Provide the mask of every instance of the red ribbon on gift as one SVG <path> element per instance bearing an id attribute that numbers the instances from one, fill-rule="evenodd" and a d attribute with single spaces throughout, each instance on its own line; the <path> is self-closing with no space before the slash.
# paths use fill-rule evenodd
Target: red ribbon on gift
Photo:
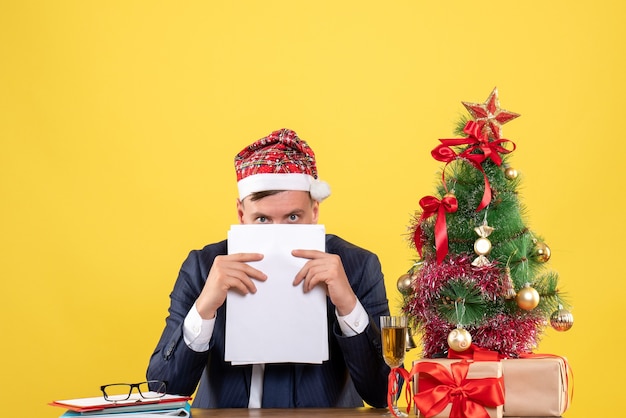
<path id="1" fill-rule="evenodd" d="M 411 371 L 411 375 L 418 373 L 428 375 L 420 379 L 419 391 L 414 397 L 417 407 L 424 416 L 431 417 L 443 411 L 448 404 L 452 404 L 449 418 L 462 418 L 466 417 L 479 418 L 490 418 L 485 407 L 496 407 L 504 404 L 504 381 L 502 377 L 470 379 L 466 378 L 470 363 L 465 360 L 451 364 L 450 371 L 444 366 L 438 363 L 430 362 L 418 362 Z M 422 382 L 430 386 L 423 390 Z"/>
<path id="2" fill-rule="evenodd" d="M 388 394 L 387 396 L 388 408 L 390 412 L 394 417 L 398 418 L 396 412 L 393 407 L 393 399 L 399 395 L 400 381 L 399 383 L 398 374 L 402 377 L 405 383 L 405 390 L 407 405 L 407 413 L 409 413 L 411 408 L 411 393 L 410 380 L 411 378 L 408 371 L 402 367 L 399 367 L 391 369 L 388 379 Z"/>
<path id="3" fill-rule="evenodd" d="M 476 210 L 479 211 L 483 209 L 490 203 L 492 195 L 489 180 L 481 164 L 487 159 L 491 159 L 496 165 L 500 166 L 503 163 L 500 154 L 507 154 L 515 150 L 515 144 L 509 140 L 499 138 L 490 142 L 486 133 L 481 133 L 481 125 L 473 121 L 468 121 L 463 130 L 468 136 L 467 138 L 445 139 L 440 139 L 441 144 L 431 151 L 431 155 L 437 160 L 447 164 L 459 158 L 465 159 L 483 174 L 485 186 L 483 196 Z M 451 146 L 469 145 L 470 146 L 459 155 L 451 148 Z M 513 149 L 509 150 L 500 145 L 508 142 L 513 144 Z M 442 178 L 445 171 L 445 167 L 442 173 Z"/>
<path id="4" fill-rule="evenodd" d="M 472 343 L 468 349 L 461 352 L 449 349 L 448 354 L 448 358 L 453 359 L 461 359 L 479 361 L 500 361 L 506 357 L 497 352 L 491 350 L 485 349 Z"/>
<path id="5" fill-rule="evenodd" d="M 422 208 L 422 213 L 415 230 L 414 235 L 414 243 L 421 258 L 423 248 L 421 222 L 430 217 L 437 214 L 435 226 L 435 242 L 437 258 L 437 263 L 440 264 L 448 253 L 448 240 L 446 220 L 446 213 L 453 213 L 457 211 L 458 207 L 458 200 L 452 195 L 446 195 L 440 200 L 433 196 L 427 196 L 420 199 L 419 203 Z"/>

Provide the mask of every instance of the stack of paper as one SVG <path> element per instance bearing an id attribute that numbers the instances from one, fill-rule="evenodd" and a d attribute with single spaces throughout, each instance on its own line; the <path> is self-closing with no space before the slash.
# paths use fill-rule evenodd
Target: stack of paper
<path id="1" fill-rule="evenodd" d="M 189 397 L 173 395 L 166 395 L 157 399 L 146 399 L 142 398 L 137 394 L 133 394 L 128 400 L 113 402 L 106 401 L 102 396 L 98 397 L 53 401 L 50 405 L 64 408 L 68 411 L 61 415 L 62 418 L 71 417 L 88 417 L 143 418 L 169 416 L 174 417 L 190 417 L 190 410 Z"/>
<path id="2" fill-rule="evenodd" d="M 293 249 L 325 251 L 325 227 L 319 224 L 273 224 L 269 225 L 247 224 L 243 225 L 232 225 L 228 233 L 228 253 L 260 253 L 264 255 L 263 260 L 248 263 L 268 276 L 266 282 L 256 281 L 257 293 L 244 295 L 232 290 L 227 294 L 225 341 L 225 360 L 237 364 L 274 363 L 321 363 L 329 357 L 326 292 L 321 285 L 304 294 L 302 282 L 299 286 L 293 286 L 294 279 L 308 259 L 294 257 L 291 253 Z"/>

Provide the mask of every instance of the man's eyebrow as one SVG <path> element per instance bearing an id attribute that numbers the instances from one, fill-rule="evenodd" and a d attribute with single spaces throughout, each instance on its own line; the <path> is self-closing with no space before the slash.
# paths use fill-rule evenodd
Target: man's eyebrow
<path id="1" fill-rule="evenodd" d="M 281 216 L 287 217 L 294 214 L 299 215 L 306 213 L 304 209 L 297 208 L 285 213 L 282 215 Z M 271 216 L 259 211 L 255 212 L 252 212 L 251 215 L 254 218 L 264 217 L 265 218 L 271 218 Z"/>
<path id="2" fill-rule="evenodd" d="M 261 212 L 254 212 L 251 214 L 253 218 L 257 218 L 262 217 L 268 218 L 269 217 L 265 214 Z"/>

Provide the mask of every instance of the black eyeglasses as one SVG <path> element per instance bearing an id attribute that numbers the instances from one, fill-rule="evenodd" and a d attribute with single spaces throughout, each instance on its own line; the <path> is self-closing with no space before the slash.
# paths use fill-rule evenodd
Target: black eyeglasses
<path id="1" fill-rule="evenodd" d="M 111 402 L 125 401 L 131 399 L 132 389 L 136 387 L 139 397 L 136 396 L 132 398 L 140 402 L 141 398 L 146 399 L 157 399 L 166 395 L 166 382 L 157 380 L 151 380 L 138 383 L 115 383 L 101 386 L 100 388 L 103 393 L 104 399 Z"/>

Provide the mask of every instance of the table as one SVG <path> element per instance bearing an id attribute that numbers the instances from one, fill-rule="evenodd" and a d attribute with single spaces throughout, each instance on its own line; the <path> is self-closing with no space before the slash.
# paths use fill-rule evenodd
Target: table
<path id="1" fill-rule="evenodd" d="M 191 408 L 191 418 L 291 418 L 311 418 L 324 417 L 347 418 L 382 418 L 387 411 L 386 409 L 377 409 L 364 407 L 362 408 L 311 408 L 259 409 L 234 408 L 232 409 L 203 409 Z M 411 418 L 416 417 L 412 408 L 410 415 Z M 518 417 L 506 417 L 509 418 L 520 418 Z"/>
<path id="2" fill-rule="evenodd" d="M 191 413 L 191 418 L 292 418 L 307 418 L 324 417 L 347 418 L 381 417 L 388 411 L 385 409 L 377 409 L 364 407 L 362 408 L 303 408 L 267 409 L 263 408 L 255 409 L 240 408 L 226 409 L 204 409 L 192 408 Z"/>

